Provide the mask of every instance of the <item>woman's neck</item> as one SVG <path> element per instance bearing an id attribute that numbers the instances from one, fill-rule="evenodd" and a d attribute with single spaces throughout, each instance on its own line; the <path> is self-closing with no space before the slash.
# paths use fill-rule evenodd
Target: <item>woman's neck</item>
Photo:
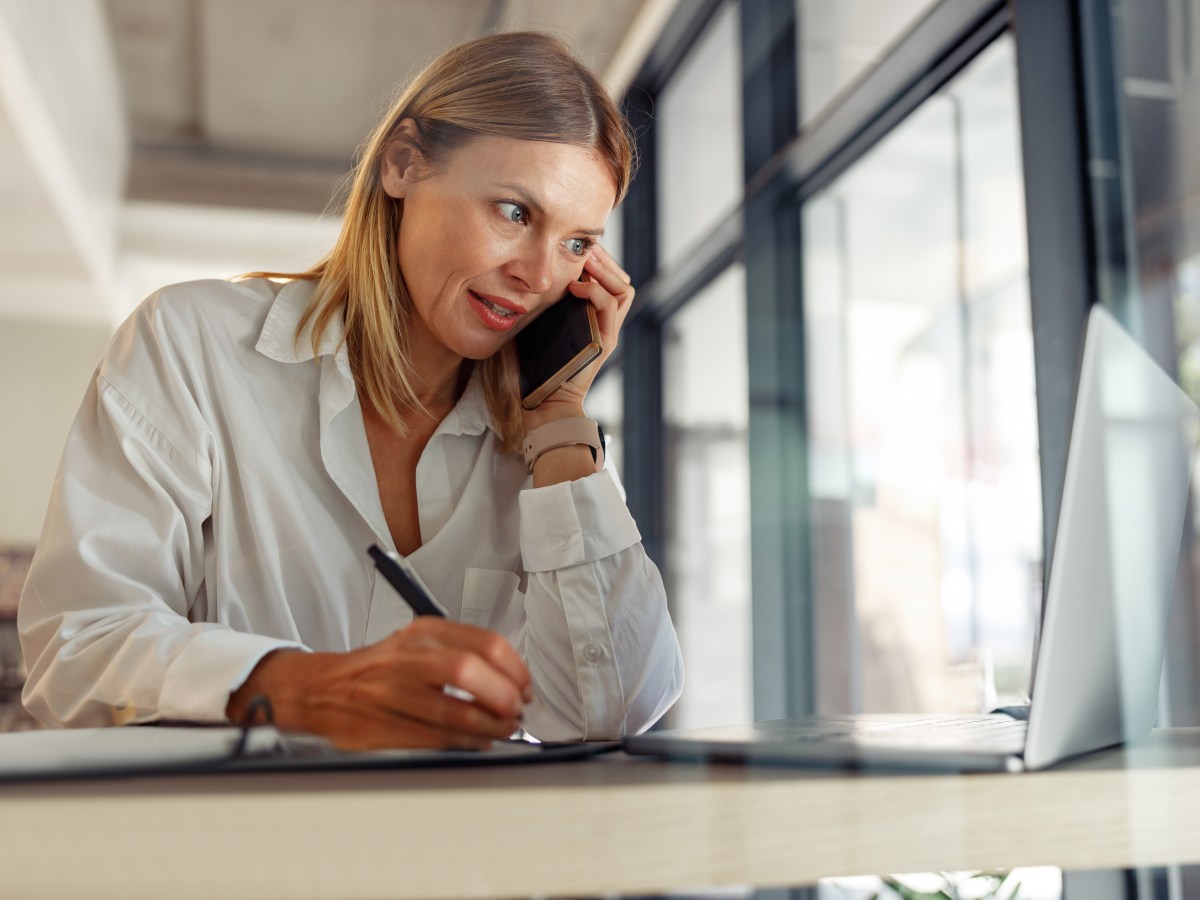
<path id="1" fill-rule="evenodd" d="M 414 385 L 417 397 L 422 407 L 440 419 L 452 409 L 464 392 L 474 365 L 471 360 L 459 359 L 455 368 L 435 380 L 430 378 L 422 369 L 414 366 Z"/>
<path id="2" fill-rule="evenodd" d="M 413 377 L 413 388 L 422 407 L 440 417 L 452 408 L 464 391 L 473 367 L 473 362 L 455 354 L 418 326 L 410 336 L 409 355 L 410 371 Z"/>

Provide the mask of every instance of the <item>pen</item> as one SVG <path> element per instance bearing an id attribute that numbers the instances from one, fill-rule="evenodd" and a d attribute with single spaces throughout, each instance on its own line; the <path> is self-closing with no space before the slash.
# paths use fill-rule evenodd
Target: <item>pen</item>
<path id="1" fill-rule="evenodd" d="M 407 564 L 374 544 L 367 550 L 379 571 L 412 609 L 415 615 L 426 615 L 447 618 L 447 613 L 419 582 L 407 569 Z"/>

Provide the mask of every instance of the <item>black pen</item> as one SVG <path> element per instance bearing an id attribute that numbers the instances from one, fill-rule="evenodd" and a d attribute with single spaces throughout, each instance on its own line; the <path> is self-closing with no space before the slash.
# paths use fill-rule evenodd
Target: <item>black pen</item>
<path id="1" fill-rule="evenodd" d="M 374 544 L 367 550 L 374 562 L 375 566 L 412 609 L 415 615 L 426 615 L 447 618 L 447 612 L 429 593 L 420 583 L 414 574 L 406 570 L 407 564 Z"/>

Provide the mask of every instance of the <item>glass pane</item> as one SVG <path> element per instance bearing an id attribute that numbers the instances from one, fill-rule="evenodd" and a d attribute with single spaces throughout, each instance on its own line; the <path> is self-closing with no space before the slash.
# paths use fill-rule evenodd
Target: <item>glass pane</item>
<path id="1" fill-rule="evenodd" d="M 617 206 L 610 215 L 605 225 L 605 233 L 599 240 L 600 245 L 608 251 L 619 264 L 623 263 L 624 214 L 624 206 Z"/>
<path id="2" fill-rule="evenodd" d="M 750 620 L 748 406 L 744 269 L 739 264 L 732 266 L 666 323 L 664 361 L 667 474 L 667 588 L 684 655 L 686 684 L 683 696 L 671 712 L 671 725 L 681 727 L 749 722 L 753 718 Z"/>
<path id="3" fill-rule="evenodd" d="M 820 114 L 844 88 L 886 55 L 886 51 L 936 0 L 797 0 L 800 122 L 805 125 Z"/>
<path id="4" fill-rule="evenodd" d="M 586 411 L 589 416 L 599 422 L 607 435 L 606 452 L 616 469 L 619 476 L 624 480 L 623 437 L 623 374 L 621 368 L 610 368 L 606 365 L 590 388 L 586 397 Z"/>
<path id="5" fill-rule="evenodd" d="M 1114 46 L 1088 48 L 1106 55 L 1087 71 L 1116 73 L 1117 95 L 1112 109 L 1090 109 L 1093 130 L 1119 132 L 1124 159 L 1120 167 L 1094 165 L 1090 171 L 1096 191 L 1111 198 L 1118 193 L 1124 209 L 1113 209 L 1114 221 L 1096 221 L 1098 246 L 1115 257 L 1101 260 L 1100 283 L 1112 289 L 1105 298 L 1192 398 L 1200 401 L 1200 167 L 1196 162 L 1200 147 L 1200 5 L 1194 0 L 1117 0 L 1097 8 L 1097 15 L 1109 14 Z M 1191 561 L 1180 576 L 1180 601 L 1175 604 L 1166 666 L 1166 701 L 1158 724 L 1179 726 L 1200 724 L 1200 577 L 1200 507 L 1194 504 L 1193 529 L 1185 550 Z M 1200 870 L 1187 866 L 1182 875 L 1184 897 L 1200 892 Z M 1115 113 L 1116 122 L 1102 119 Z"/>
<path id="6" fill-rule="evenodd" d="M 737 5 L 729 2 L 719 12 L 661 94 L 658 101 L 658 131 L 657 194 L 659 210 L 659 265 L 668 267 L 739 204 L 743 186 L 741 140 L 740 57 Z"/>
<path id="7" fill-rule="evenodd" d="M 975 711 L 1026 692 L 1041 591 L 1040 485 L 1013 45 L 1007 36 L 984 51 L 952 84 L 929 100 L 802 211 L 810 417 L 818 703 L 824 711 Z"/>

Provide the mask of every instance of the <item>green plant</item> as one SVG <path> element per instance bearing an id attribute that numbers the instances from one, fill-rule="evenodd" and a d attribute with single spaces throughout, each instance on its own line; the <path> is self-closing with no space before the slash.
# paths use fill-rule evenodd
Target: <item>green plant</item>
<path id="1" fill-rule="evenodd" d="M 918 888 L 905 883 L 897 876 L 887 876 L 883 878 L 886 888 L 902 900 L 1016 900 L 1020 887 L 1020 881 L 1013 873 L 1001 871 L 982 871 L 978 872 L 949 873 L 945 872 L 935 873 L 942 883 L 934 889 Z M 871 900 L 884 900 L 888 895 L 876 893 Z"/>

